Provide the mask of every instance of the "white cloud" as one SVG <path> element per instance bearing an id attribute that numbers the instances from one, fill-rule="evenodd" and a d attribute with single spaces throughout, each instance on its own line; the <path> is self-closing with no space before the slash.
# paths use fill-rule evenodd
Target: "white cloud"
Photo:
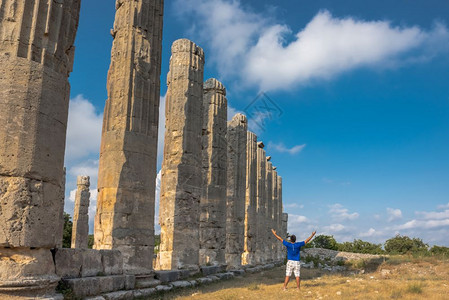
<path id="1" fill-rule="evenodd" d="M 289 214 L 289 221 L 290 221 L 292 225 L 296 225 L 304 223 L 308 223 L 309 221 L 309 219 L 307 217 L 300 215 Z"/>
<path id="2" fill-rule="evenodd" d="M 86 99 L 81 95 L 79 95 L 70 100 L 68 120 L 67 135 L 66 157 L 66 161 L 76 160 L 94 153 L 98 153 L 100 147 L 103 116 L 102 113 L 97 113 L 97 112 L 93 104 Z"/>
<path id="3" fill-rule="evenodd" d="M 285 203 L 284 208 L 297 208 L 301 209 L 304 208 L 304 205 L 300 205 L 296 203 L 292 203 L 290 204 L 286 204 Z"/>
<path id="4" fill-rule="evenodd" d="M 414 229 L 429 229 L 445 227 L 449 226 L 449 219 L 437 220 L 420 220 L 414 219 L 412 220 L 407 222 L 403 224 L 396 227 L 397 230 Z"/>
<path id="5" fill-rule="evenodd" d="M 386 211 L 387 209 L 388 218 L 388 222 L 391 222 L 397 220 L 402 219 L 402 211 L 399 209 L 387 208 Z"/>
<path id="6" fill-rule="evenodd" d="M 155 234 L 160 234 L 159 215 L 160 202 L 160 198 L 161 178 L 161 170 L 159 170 L 159 171 L 156 178 L 155 199 Z"/>
<path id="7" fill-rule="evenodd" d="M 323 231 L 326 233 L 334 234 L 336 233 L 340 233 L 344 232 L 347 228 L 342 224 L 331 224 L 331 225 L 323 227 Z"/>
<path id="8" fill-rule="evenodd" d="M 336 203 L 338 204 L 331 205 L 330 208 L 329 212 L 334 219 L 341 221 L 348 221 L 357 219 L 359 216 L 358 212 L 350 213 L 349 214 L 349 210 L 345 208 L 340 204 Z"/>
<path id="9" fill-rule="evenodd" d="M 291 89 L 292 85 L 304 84 L 313 80 L 327 80 L 345 72 L 364 67 L 375 68 L 384 68 L 397 67 L 403 64 L 426 61 L 443 51 L 447 51 L 449 47 L 449 31 L 443 24 L 437 23 L 432 30 L 426 31 L 417 26 L 407 27 L 393 26 L 389 21 L 371 21 L 359 20 L 353 17 L 338 18 L 333 16 L 326 10 L 320 11 L 301 31 L 294 33 L 286 24 L 277 24 L 263 15 L 252 12 L 239 0 L 178 0 L 174 3 L 178 8 L 179 15 L 184 17 L 189 14 L 195 17 L 195 29 L 201 26 L 201 30 L 192 30 L 191 34 L 211 49 L 208 53 L 212 62 L 223 76 L 239 75 L 243 84 L 254 84 L 262 90 Z"/>
<path id="10" fill-rule="evenodd" d="M 438 209 L 449 209 L 449 201 L 447 204 L 440 205 L 439 204 Z"/>
<path id="11" fill-rule="evenodd" d="M 306 144 L 298 145 L 294 146 L 290 148 L 286 147 L 283 143 L 277 144 L 272 143 L 274 142 L 269 142 L 268 144 L 268 148 L 273 149 L 281 153 L 288 153 L 292 155 L 299 153 L 306 147 Z"/>
<path id="12" fill-rule="evenodd" d="M 448 210 L 437 212 L 426 212 L 424 211 L 420 212 L 416 212 L 417 215 L 426 220 L 432 219 L 437 220 L 445 219 L 449 219 L 449 209 L 446 209 Z"/>

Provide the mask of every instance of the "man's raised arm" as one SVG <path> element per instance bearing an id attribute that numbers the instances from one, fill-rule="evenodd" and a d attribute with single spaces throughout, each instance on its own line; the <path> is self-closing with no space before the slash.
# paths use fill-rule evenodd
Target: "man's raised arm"
<path id="1" fill-rule="evenodd" d="M 277 235 L 275 230 L 273 229 L 271 229 L 271 230 L 274 235 L 278 240 L 283 241 L 283 239 L 279 236 Z"/>
<path id="2" fill-rule="evenodd" d="M 313 238 L 316 233 L 316 231 L 315 231 L 311 234 L 312 235 L 305 240 L 305 244 L 309 243 L 312 238 Z"/>

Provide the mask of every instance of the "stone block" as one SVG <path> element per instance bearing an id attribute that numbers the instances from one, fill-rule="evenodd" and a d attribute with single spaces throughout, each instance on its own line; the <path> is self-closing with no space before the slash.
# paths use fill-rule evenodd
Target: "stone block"
<path id="1" fill-rule="evenodd" d="M 220 273 L 221 267 L 219 266 L 203 266 L 202 268 L 201 266 L 201 271 L 202 275 L 206 276 L 218 273 L 219 271 Z"/>
<path id="2" fill-rule="evenodd" d="M 231 270 L 232 273 L 236 276 L 243 276 L 245 273 L 245 271 L 241 269 L 237 269 L 239 270 Z"/>
<path id="3" fill-rule="evenodd" d="M 111 276 L 80 278 L 64 279 L 63 282 L 69 286 L 72 289 L 75 296 L 80 297 L 94 296 L 112 292 L 122 290 L 125 288 L 126 276 L 122 275 L 115 275 Z"/>
<path id="4" fill-rule="evenodd" d="M 125 289 L 127 290 L 131 290 L 135 288 L 136 284 L 136 279 L 135 275 L 125 275 Z"/>
<path id="5" fill-rule="evenodd" d="M 219 273 L 215 274 L 215 276 L 223 280 L 223 279 L 225 280 L 230 279 L 235 277 L 234 273 L 230 272 L 225 272 L 227 273 Z"/>
<path id="6" fill-rule="evenodd" d="M 56 274 L 63 278 L 71 278 L 88 277 L 97 276 L 103 274 L 103 269 L 102 260 L 101 256 L 100 251 L 91 249 L 76 249 L 62 248 L 56 250 L 55 256 Z"/>
<path id="7" fill-rule="evenodd" d="M 176 281 L 179 279 L 180 279 L 180 271 L 176 270 L 172 270 L 168 271 L 156 271 L 155 274 L 155 278 L 159 280 L 162 284 L 171 282 Z"/>
<path id="8" fill-rule="evenodd" d="M 121 252 L 118 250 L 100 250 L 102 264 L 103 266 L 103 273 L 106 275 L 119 275 L 123 274 L 123 258 Z"/>
<path id="9" fill-rule="evenodd" d="M 221 280 L 220 279 L 220 278 L 214 275 L 210 275 L 206 277 L 209 278 L 213 281 L 211 282 L 214 282 Z"/>
<path id="10" fill-rule="evenodd" d="M 155 290 L 158 292 L 166 292 L 171 290 L 174 288 L 170 285 L 159 285 L 155 287 Z"/>
<path id="11" fill-rule="evenodd" d="M 139 289 L 151 288 L 161 284 L 161 281 L 154 278 L 154 274 L 152 275 L 146 275 L 136 276 L 136 282 L 135 287 Z"/>
<path id="12" fill-rule="evenodd" d="M 208 277 L 201 277 L 203 278 L 199 278 L 195 280 L 200 284 L 208 284 L 213 282 L 214 281 L 210 278 Z"/>
<path id="13" fill-rule="evenodd" d="M 103 295 L 103 297 L 107 300 L 130 300 L 134 299 L 134 295 L 133 291 L 118 291 L 116 292 L 108 293 Z"/>
<path id="14" fill-rule="evenodd" d="M 172 282 L 171 285 L 175 288 L 185 288 L 190 287 L 192 286 L 190 282 L 188 281 L 174 281 L 176 282 Z"/>
<path id="15" fill-rule="evenodd" d="M 156 293 L 156 289 L 154 288 L 145 288 L 147 289 L 142 289 L 134 290 L 133 293 L 134 297 L 137 298 L 141 298 L 148 297 Z"/>

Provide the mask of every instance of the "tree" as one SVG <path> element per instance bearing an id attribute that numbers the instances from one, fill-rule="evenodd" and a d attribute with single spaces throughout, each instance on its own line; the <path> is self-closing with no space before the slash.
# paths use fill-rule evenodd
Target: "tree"
<path id="1" fill-rule="evenodd" d="M 63 238 L 63 248 L 69 248 L 71 247 L 72 231 L 73 224 L 71 220 L 70 221 L 71 217 L 68 213 L 64 212 L 64 219 Z"/>
<path id="2" fill-rule="evenodd" d="M 333 250 L 338 250 L 338 244 L 333 236 L 323 235 L 319 235 L 315 237 L 314 240 L 310 243 L 313 248 L 321 248 Z"/>
<path id="3" fill-rule="evenodd" d="M 411 238 L 407 236 L 396 235 L 395 237 L 390 239 L 385 242 L 385 251 L 391 254 L 415 254 L 420 253 L 427 252 L 429 246 L 422 241 L 421 239 L 417 238 Z"/>
<path id="4" fill-rule="evenodd" d="M 375 244 L 365 241 L 358 239 L 354 239 L 354 241 L 352 242 L 343 242 L 345 243 L 338 244 L 338 250 L 341 251 L 358 253 L 373 254 L 381 254 L 385 252 L 382 249 L 382 245 L 380 244 Z"/>

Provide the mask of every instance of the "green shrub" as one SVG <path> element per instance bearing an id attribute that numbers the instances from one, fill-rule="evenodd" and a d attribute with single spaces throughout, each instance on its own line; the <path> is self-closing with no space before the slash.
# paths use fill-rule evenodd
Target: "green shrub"
<path id="1" fill-rule="evenodd" d="M 312 248 L 321 248 L 333 250 L 338 250 L 338 244 L 334 237 L 333 236 L 323 235 L 319 235 L 314 238 L 314 240 L 310 243 Z"/>
<path id="2" fill-rule="evenodd" d="M 410 238 L 407 236 L 396 235 L 395 237 L 390 239 L 385 242 L 385 251 L 390 254 L 411 254 L 416 253 L 423 254 L 428 251 L 428 245 L 424 243 L 421 239 L 417 238 Z"/>
<path id="3" fill-rule="evenodd" d="M 72 231 L 73 224 L 71 220 L 70 221 L 71 217 L 68 213 L 64 212 L 64 218 L 63 237 L 63 248 L 69 248 L 71 247 Z"/>

